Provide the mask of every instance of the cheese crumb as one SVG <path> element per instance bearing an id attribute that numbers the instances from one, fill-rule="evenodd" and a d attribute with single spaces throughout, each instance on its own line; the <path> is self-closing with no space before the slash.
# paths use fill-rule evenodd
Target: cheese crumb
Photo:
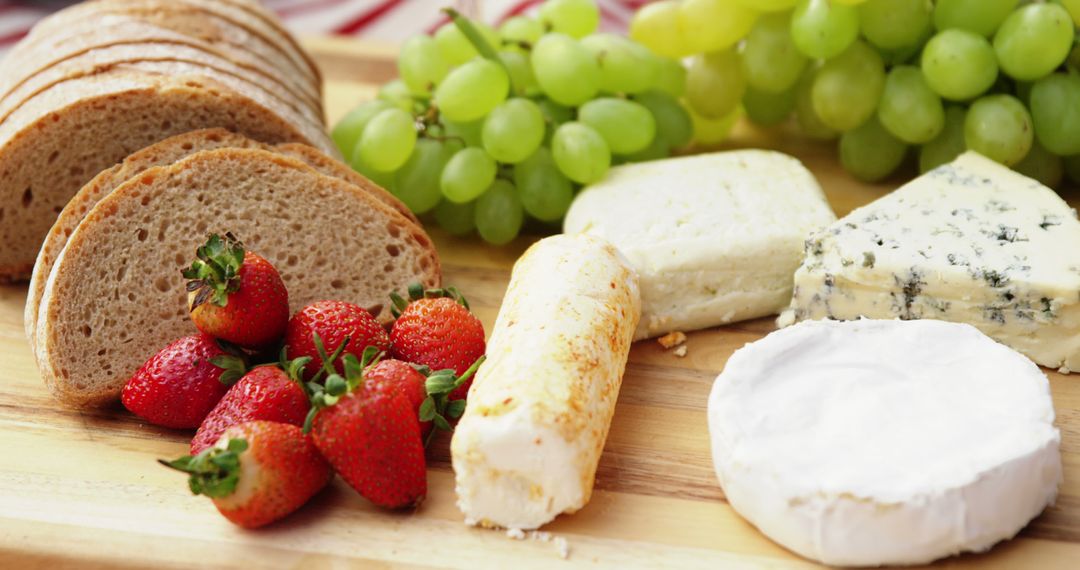
<path id="1" fill-rule="evenodd" d="M 1064 375 L 1068 375 L 1072 372 L 1071 371 L 1067 366 L 1063 366 L 1057 370 L 1059 373 Z"/>
<path id="2" fill-rule="evenodd" d="M 568 559 L 570 551 L 570 547 L 568 541 L 563 537 L 557 537 L 554 539 L 556 548 L 559 554 L 562 559 Z"/>
<path id="3" fill-rule="evenodd" d="M 668 349 L 681 345 L 686 342 L 687 338 L 683 332 L 678 331 L 674 331 L 656 339 L 657 341 L 663 348 Z"/>
<path id="4" fill-rule="evenodd" d="M 506 537 L 516 540 L 523 540 L 526 536 L 524 532 L 520 529 L 516 528 L 511 528 L 506 530 Z"/>
<path id="5" fill-rule="evenodd" d="M 531 539 L 536 540 L 543 542 L 550 542 L 553 538 L 550 532 L 542 531 L 533 531 L 529 534 Z"/>
<path id="6" fill-rule="evenodd" d="M 674 355 L 680 358 L 685 357 L 689 348 L 685 345 L 679 345 L 673 352 Z"/>

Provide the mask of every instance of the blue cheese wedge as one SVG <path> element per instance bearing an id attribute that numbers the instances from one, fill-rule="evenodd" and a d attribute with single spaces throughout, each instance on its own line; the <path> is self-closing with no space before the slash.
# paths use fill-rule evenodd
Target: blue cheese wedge
<path id="1" fill-rule="evenodd" d="M 786 306 L 792 293 L 792 275 L 802 259 L 803 242 L 809 233 L 836 220 L 815 178 L 796 159 L 774 151 L 744 150 L 655 161 L 613 168 L 605 180 L 584 190 L 571 206 L 564 223 L 566 233 L 588 233 L 611 241 L 631 262 L 641 277 L 643 312 L 635 339 L 659 336 L 676 330 L 687 331 L 776 314 Z"/>
<path id="2" fill-rule="evenodd" d="M 1062 480 L 1061 435 L 1053 424 L 1055 416 L 1047 378 L 1033 362 L 968 325 L 938 321 L 863 320 L 855 321 L 808 321 L 780 330 L 735 352 L 714 384 L 708 403 L 708 420 L 715 471 L 731 506 L 773 540 L 804 556 L 836 567 L 920 564 L 961 552 L 986 550 L 998 542 L 1012 537 L 1054 500 Z"/>
<path id="3" fill-rule="evenodd" d="M 469 393 L 469 404 L 453 435 L 451 450 L 458 504 L 468 524 L 513 529 L 535 529 L 563 513 L 574 513 L 589 501 L 597 468 L 611 422 L 640 309 L 638 276 L 614 247 L 595 237 L 558 235 L 541 240 L 528 249 L 516 263 L 487 347 L 487 359 L 478 371 Z"/>
<path id="4" fill-rule="evenodd" d="M 805 260 L 796 273 L 794 292 L 789 310 L 778 320 L 781 326 L 808 319 L 853 319 L 863 316 L 873 318 L 934 319 L 968 323 L 1046 367 L 1080 370 L 1080 223 L 1074 210 L 1048 188 L 986 158 L 969 152 L 815 233 L 805 243 Z"/>

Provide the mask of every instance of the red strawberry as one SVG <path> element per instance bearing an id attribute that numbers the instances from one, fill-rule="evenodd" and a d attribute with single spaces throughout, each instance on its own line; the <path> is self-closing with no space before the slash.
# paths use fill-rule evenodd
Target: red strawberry
<path id="1" fill-rule="evenodd" d="M 388 394 L 398 393 L 402 395 L 409 401 L 411 409 L 419 415 L 420 407 L 428 396 L 425 386 L 426 376 L 411 365 L 402 361 L 390 359 L 381 361 L 370 366 L 364 373 L 365 381 L 371 389 Z M 432 426 L 431 420 L 420 424 L 422 437 L 426 437 L 431 430 Z"/>
<path id="2" fill-rule="evenodd" d="M 390 353 L 393 358 L 428 366 L 433 370 L 452 369 L 457 375 L 462 375 L 484 354 L 486 347 L 483 325 L 477 317 L 470 312 L 465 298 L 454 288 L 423 291 L 418 284 L 409 287 L 411 302 L 407 302 L 395 294 L 391 295 L 394 314 L 397 318 L 390 333 Z M 450 400 L 465 399 L 471 381 L 459 387 L 450 395 Z"/>
<path id="3" fill-rule="evenodd" d="M 301 507 L 330 481 L 333 472 L 306 434 L 297 426 L 267 421 L 254 421 L 228 428 L 216 445 L 195 456 L 186 456 L 170 462 L 160 461 L 164 465 L 190 474 L 189 485 L 193 493 L 210 497 L 221 514 L 231 522 L 245 528 L 256 528 L 283 518 Z"/>
<path id="4" fill-rule="evenodd" d="M 231 234 L 222 237 L 215 234 L 210 236 L 206 244 L 197 250 L 197 259 L 182 275 L 188 279 L 189 305 L 192 321 L 199 330 L 210 335 L 250 349 L 264 348 L 278 342 L 284 334 L 289 317 L 288 293 L 279 273 L 267 260 L 251 252 L 246 252 L 243 244 Z"/>
<path id="5" fill-rule="evenodd" d="M 316 362 L 320 362 L 320 355 L 315 342 L 316 334 L 321 339 L 327 352 L 334 353 L 348 337 L 349 341 L 343 352 L 360 358 L 366 347 L 373 346 L 383 352 L 388 351 L 390 343 L 388 333 L 369 311 L 355 304 L 339 301 L 318 301 L 303 307 L 288 322 L 285 341 L 289 358 L 310 357 Z M 334 364 L 339 374 L 345 373 L 340 360 L 335 360 Z M 307 372 L 307 378 L 313 376 L 317 368 L 312 366 Z"/>
<path id="6" fill-rule="evenodd" d="M 271 421 L 301 426 L 310 408 L 310 402 L 307 394 L 297 378 L 307 359 L 299 359 L 279 365 L 256 367 L 241 378 L 224 396 L 202 422 L 191 443 L 191 454 L 195 455 L 215 444 L 226 429 L 237 424 L 258 420 Z"/>
<path id="7" fill-rule="evenodd" d="M 244 374 L 244 361 L 240 358 L 227 354 L 212 337 L 199 334 L 178 339 L 150 358 L 131 378 L 124 386 L 121 399 L 127 409 L 153 424 L 171 428 L 196 428 L 227 392 L 230 385 Z"/>
<path id="8" fill-rule="evenodd" d="M 418 505 L 426 495 L 427 487 L 424 448 L 415 409 L 407 397 L 397 390 L 379 389 L 364 382 L 361 366 L 353 355 L 346 355 L 344 361 L 348 380 L 337 374 L 327 377 L 325 390 L 312 396 L 314 407 L 304 430 L 310 430 L 315 446 L 349 485 L 376 505 L 391 508 L 398 508 Z"/>

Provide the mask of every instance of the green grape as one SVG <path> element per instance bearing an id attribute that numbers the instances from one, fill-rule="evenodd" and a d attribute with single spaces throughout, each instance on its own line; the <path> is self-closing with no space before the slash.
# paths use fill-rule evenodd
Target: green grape
<path id="1" fill-rule="evenodd" d="M 397 62 L 400 76 L 412 93 L 421 94 L 430 94 L 438 83 L 442 81 L 449 71 L 449 67 L 442 57 L 436 41 L 432 37 L 425 35 L 418 35 L 410 38 L 403 44 L 400 50 Z"/>
<path id="2" fill-rule="evenodd" d="M 1073 45 L 1074 25 L 1068 13 L 1062 6 L 1055 4 L 1029 4 L 1018 9 L 1007 17 L 994 36 L 993 47 L 1002 71 L 1017 80 L 1031 81 L 1051 73 L 1066 60 Z"/>
<path id="3" fill-rule="evenodd" d="M 855 8 L 833 3 L 828 0 L 799 0 L 791 20 L 791 33 L 794 44 L 807 56 L 818 59 L 827 59 L 835 56 L 846 50 L 859 35 L 858 13 Z"/>
<path id="4" fill-rule="evenodd" d="M 692 119 L 677 99 L 662 91 L 655 90 L 646 92 L 635 96 L 634 100 L 648 109 L 652 115 L 656 124 L 657 138 L 663 139 L 669 148 L 680 148 L 689 144 L 693 136 L 693 130 Z"/>
<path id="5" fill-rule="evenodd" d="M 643 5 L 635 14 L 630 24 L 629 31 L 630 38 L 644 45 L 657 54 L 669 58 L 678 59 L 693 54 L 695 50 L 689 43 L 680 26 L 679 15 L 680 2 L 676 0 L 664 0 Z"/>
<path id="6" fill-rule="evenodd" d="M 1039 80 L 1031 89 L 1030 98 L 1030 106 L 1036 135 L 1043 146 L 1053 153 L 1064 156 L 1080 153 L 1080 76 L 1074 73 L 1056 73 Z"/>
<path id="7" fill-rule="evenodd" d="M 1047 187 L 1054 188 L 1060 184 L 1064 176 L 1064 165 L 1061 157 L 1045 149 L 1039 142 L 1035 141 L 1026 156 L 1019 162 L 1014 165 L 1013 169 L 1022 174 L 1038 181 Z"/>
<path id="8" fill-rule="evenodd" d="M 921 61 L 921 67 L 927 83 L 933 90 L 946 99 L 962 101 L 971 99 L 983 93 L 994 84 L 998 73 L 997 60 L 992 46 L 984 37 L 969 31 L 957 29 L 948 29 L 937 34 L 924 46 Z"/>
<path id="9" fill-rule="evenodd" d="M 927 0 L 870 0 L 858 7 L 860 28 L 866 39 L 875 46 L 884 49 L 897 49 L 912 46 L 918 43 L 925 30 L 930 27 L 933 5 Z"/>
<path id="10" fill-rule="evenodd" d="M 377 113 L 367 124 L 354 151 L 359 157 L 360 161 L 375 170 L 387 172 L 396 170 L 402 166 L 412 153 L 417 141 L 417 135 L 412 115 L 398 108 L 391 108 Z"/>
<path id="11" fill-rule="evenodd" d="M 825 62 L 818 72 L 811 90 L 812 103 L 816 114 L 824 124 L 835 130 L 846 131 L 861 125 L 874 113 L 883 91 L 885 80 L 884 63 L 876 50 L 863 41 L 856 41 L 840 55 Z"/>
<path id="12" fill-rule="evenodd" d="M 730 49 L 697 56 L 693 58 L 687 73 L 686 98 L 695 111 L 707 118 L 720 118 L 728 115 L 736 108 L 745 90 L 746 82 L 738 54 Z"/>
<path id="13" fill-rule="evenodd" d="M 530 47 L 537 42 L 544 33 L 544 25 L 539 21 L 528 17 L 520 16 L 515 16 L 505 21 L 498 30 L 501 39 L 504 44 L 517 44 L 519 47 L 523 44 Z"/>
<path id="14" fill-rule="evenodd" d="M 1032 118 L 1023 104 L 1017 99 L 1009 95 L 989 95 L 976 100 L 969 109 L 965 120 L 964 131 L 966 147 L 998 162 L 1010 166 L 1022 160 L 1032 146 L 1033 136 Z"/>
<path id="15" fill-rule="evenodd" d="M 648 146 L 638 152 L 627 155 L 620 155 L 616 158 L 621 163 L 636 163 L 662 159 L 670 156 L 671 152 L 671 147 L 662 137 L 657 136 Z"/>
<path id="16" fill-rule="evenodd" d="M 538 101 L 538 105 L 543 115 L 546 126 L 545 139 L 544 144 L 550 144 L 550 140 L 556 129 L 560 125 L 574 119 L 574 114 L 573 110 L 545 98 Z"/>
<path id="17" fill-rule="evenodd" d="M 1063 158 L 1066 173 L 1071 181 L 1077 184 L 1080 184 L 1080 154 L 1076 155 L 1070 156 Z"/>
<path id="18" fill-rule="evenodd" d="M 498 56 L 509 73 L 510 83 L 511 88 L 516 95 L 527 95 L 536 92 L 539 88 L 528 55 L 514 51 L 501 51 Z"/>
<path id="19" fill-rule="evenodd" d="M 757 18 L 757 12 L 741 4 L 728 0 L 683 0 L 679 8 L 678 23 L 681 30 L 693 51 L 703 53 L 727 49 L 732 47 L 747 35 Z"/>
<path id="20" fill-rule="evenodd" d="M 935 33 L 933 27 L 928 24 L 923 30 L 918 39 L 911 45 L 893 49 L 887 49 L 877 48 L 887 66 L 891 66 L 909 64 L 917 65 L 917 56 L 919 56 L 924 45 Z"/>
<path id="21" fill-rule="evenodd" d="M 966 117 L 966 110 L 959 106 L 950 106 L 945 111 L 945 120 L 943 128 L 936 138 L 922 145 L 919 150 L 919 165 L 920 173 L 924 173 L 941 165 L 951 162 L 967 149 L 964 139 L 964 125 Z"/>
<path id="22" fill-rule="evenodd" d="M 803 134 L 813 139 L 822 140 L 831 140 L 838 136 L 838 132 L 824 124 L 814 109 L 812 93 L 818 71 L 817 66 L 808 68 L 796 86 L 795 112 L 797 121 Z"/>
<path id="23" fill-rule="evenodd" d="M 444 132 L 446 137 L 451 137 L 460 139 L 466 146 L 477 147 L 482 145 L 482 130 L 483 120 L 479 120 L 459 123 L 443 119 Z"/>
<path id="24" fill-rule="evenodd" d="M 934 26 L 939 30 L 954 29 L 963 29 L 987 37 L 991 37 L 1001 24 L 1017 5 L 1020 0 L 936 0 L 933 15 Z"/>
<path id="25" fill-rule="evenodd" d="M 939 96 L 927 85 L 919 68 L 912 66 L 897 66 L 889 72 L 877 111 L 878 117 L 883 126 L 899 139 L 910 144 L 922 144 L 934 139 L 943 129 L 945 122 L 944 106 Z"/>
<path id="26" fill-rule="evenodd" d="M 742 113 L 737 106 L 728 116 L 717 119 L 709 119 L 698 114 L 691 108 L 686 108 L 692 120 L 695 142 L 704 145 L 714 145 L 726 140 Z"/>
<path id="27" fill-rule="evenodd" d="M 641 104 L 619 98 L 599 98 L 582 105 L 578 111 L 578 120 L 599 132 L 614 154 L 630 154 L 647 147 L 656 135 L 656 122 L 649 110 Z"/>
<path id="28" fill-rule="evenodd" d="M 766 15 L 759 19 L 745 40 L 742 51 L 742 63 L 748 86 L 760 92 L 778 93 L 789 90 L 797 82 L 808 62 L 808 58 L 794 46 L 790 32 L 790 15 L 785 13 Z"/>
<path id="29" fill-rule="evenodd" d="M 836 4 L 847 6 L 854 6 L 862 4 L 868 0 L 831 0 Z"/>
<path id="30" fill-rule="evenodd" d="M 395 195 L 399 198 L 416 214 L 423 214 L 434 208 L 442 198 L 439 181 L 444 167 L 453 152 L 460 147 L 460 143 L 448 145 L 433 139 L 424 138 L 417 141 L 413 153 L 396 174 L 395 187 Z"/>
<path id="31" fill-rule="evenodd" d="M 1080 27 L 1080 0 L 1055 0 L 1064 6 L 1071 16 L 1073 21 L 1076 26 Z"/>
<path id="32" fill-rule="evenodd" d="M 522 205 L 527 213 L 536 219 L 546 222 L 554 222 L 563 218 L 573 199 L 573 187 L 569 179 L 560 171 L 548 149 L 540 148 L 531 157 L 514 166 L 514 179 Z"/>
<path id="33" fill-rule="evenodd" d="M 503 66 L 496 62 L 485 59 L 475 59 L 452 70 L 437 88 L 435 94 L 435 101 L 442 116 L 454 122 L 466 122 L 476 120 L 484 116 L 506 99 L 509 89 L 509 78 Z"/>
<path id="34" fill-rule="evenodd" d="M 378 171 L 363 163 L 358 153 L 354 153 L 350 158 L 349 163 L 350 167 L 358 173 L 362 175 L 380 187 L 392 193 L 395 193 L 395 172 Z"/>
<path id="35" fill-rule="evenodd" d="M 369 121 L 377 114 L 382 111 L 393 107 L 393 105 L 385 101 L 377 99 L 362 103 L 347 114 L 333 127 L 331 137 L 341 154 L 346 157 L 351 157 L 364 129 Z"/>
<path id="36" fill-rule="evenodd" d="M 611 155 L 609 147 L 603 138 L 595 129 L 578 122 L 568 122 L 559 126 L 552 137 L 551 146 L 552 157 L 559 170 L 572 181 L 583 184 L 588 184 L 598 181 L 606 175 L 611 163 Z"/>
<path id="37" fill-rule="evenodd" d="M 610 34 L 595 34 L 581 40 L 581 45 L 591 52 L 596 59 L 600 71 L 599 86 L 601 90 L 610 93 L 623 93 L 630 94 L 642 92 L 650 88 L 655 84 L 659 70 L 659 59 L 644 46 L 621 36 Z"/>
<path id="38" fill-rule="evenodd" d="M 510 242 L 519 234 L 524 220 L 524 215 L 521 202 L 513 184 L 505 180 L 497 179 L 492 184 L 477 201 L 475 207 L 475 225 L 478 232 L 485 241 L 497 245 L 502 245 Z"/>
<path id="39" fill-rule="evenodd" d="M 443 196 L 449 201 L 456 203 L 464 203 L 472 201 L 479 197 L 493 182 L 497 173 L 497 165 L 490 155 L 481 148 L 469 147 L 455 153 L 446 164 L 441 174 L 439 185 Z"/>
<path id="40" fill-rule="evenodd" d="M 599 9 L 593 0 L 548 0 L 540 6 L 539 16 L 542 21 L 549 25 L 551 30 L 568 35 L 575 38 L 582 38 L 592 33 L 597 29 L 600 19 Z"/>
<path id="41" fill-rule="evenodd" d="M 545 128 L 544 117 L 540 108 L 532 100 L 521 98 L 512 98 L 497 106 L 485 119 L 482 132 L 482 139 L 485 150 L 498 162 L 514 164 L 528 158 L 543 143 Z"/>
<path id="42" fill-rule="evenodd" d="M 377 93 L 377 98 L 390 104 L 407 112 L 412 112 L 414 102 L 412 93 L 402 79 L 396 79 L 381 86 Z"/>
<path id="43" fill-rule="evenodd" d="M 894 172 L 902 163 L 907 151 L 907 145 L 887 131 L 875 117 L 872 117 L 862 125 L 841 135 L 839 143 L 839 151 L 841 163 L 846 170 L 859 180 L 870 182 L 880 181 Z"/>
<path id="44" fill-rule="evenodd" d="M 469 40 L 452 21 L 440 27 L 435 33 L 434 38 L 443 60 L 452 67 L 466 63 L 479 55 L 476 49 Z M 489 26 L 481 22 L 473 21 L 473 24 L 484 39 L 493 49 L 497 49 L 501 44 L 499 34 Z"/>
<path id="45" fill-rule="evenodd" d="M 789 10 L 795 6 L 797 0 L 737 0 L 737 2 L 748 8 L 763 12 L 772 12 Z"/>
<path id="46" fill-rule="evenodd" d="M 667 58 L 658 58 L 656 82 L 654 87 L 675 97 L 680 98 L 685 94 L 686 86 L 686 78 L 687 72 L 681 61 Z"/>
<path id="47" fill-rule="evenodd" d="M 577 106 L 593 98 L 599 90 L 599 67 L 593 54 L 579 42 L 566 35 L 551 32 L 542 37 L 533 48 L 531 59 L 535 76 L 540 87 L 549 98 L 558 103 L 568 106 Z"/>
<path id="48" fill-rule="evenodd" d="M 465 236 L 475 231 L 475 218 L 476 202 L 470 202 L 463 204 L 458 204 L 448 200 L 442 200 L 435 208 L 433 212 L 434 217 L 439 226 L 452 235 L 457 236 Z"/>
<path id="49" fill-rule="evenodd" d="M 749 86 L 743 98 L 742 103 L 748 117 L 753 123 L 762 126 L 771 126 L 781 123 L 789 117 L 794 109 L 796 98 L 796 92 L 795 88 L 779 93 L 772 93 L 759 91 Z"/>

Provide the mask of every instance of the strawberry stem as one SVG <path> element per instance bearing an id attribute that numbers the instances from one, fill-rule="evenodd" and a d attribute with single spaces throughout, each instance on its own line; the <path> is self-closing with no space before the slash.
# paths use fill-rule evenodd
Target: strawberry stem
<path id="1" fill-rule="evenodd" d="M 196 249 L 196 258 L 190 267 L 182 271 L 183 277 L 190 280 L 186 285 L 186 291 L 196 293 L 189 310 L 193 311 L 207 301 L 224 308 L 227 304 L 229 294 L 236 292 L 239 288 L 238 274 L 243 264 L 245 249 L 244 244 L 229 231 L 223 237 L 217 234 L 211 234 L 206 243 Z"/>
<path id="2" fill-rule="evenodd" d="M 204 450 L 195 456 L 186 456 L 170 461 L 159 459 L 159 463 L 169 468 L 189 474 L 189 487 L 193 494 L 216 498 L 228 496 L 234 492 L 240 476 L 240 455 L 249 448 L 247 440 L 240 438 L 230 438 L 225 447 L 215 446 Z"/>

